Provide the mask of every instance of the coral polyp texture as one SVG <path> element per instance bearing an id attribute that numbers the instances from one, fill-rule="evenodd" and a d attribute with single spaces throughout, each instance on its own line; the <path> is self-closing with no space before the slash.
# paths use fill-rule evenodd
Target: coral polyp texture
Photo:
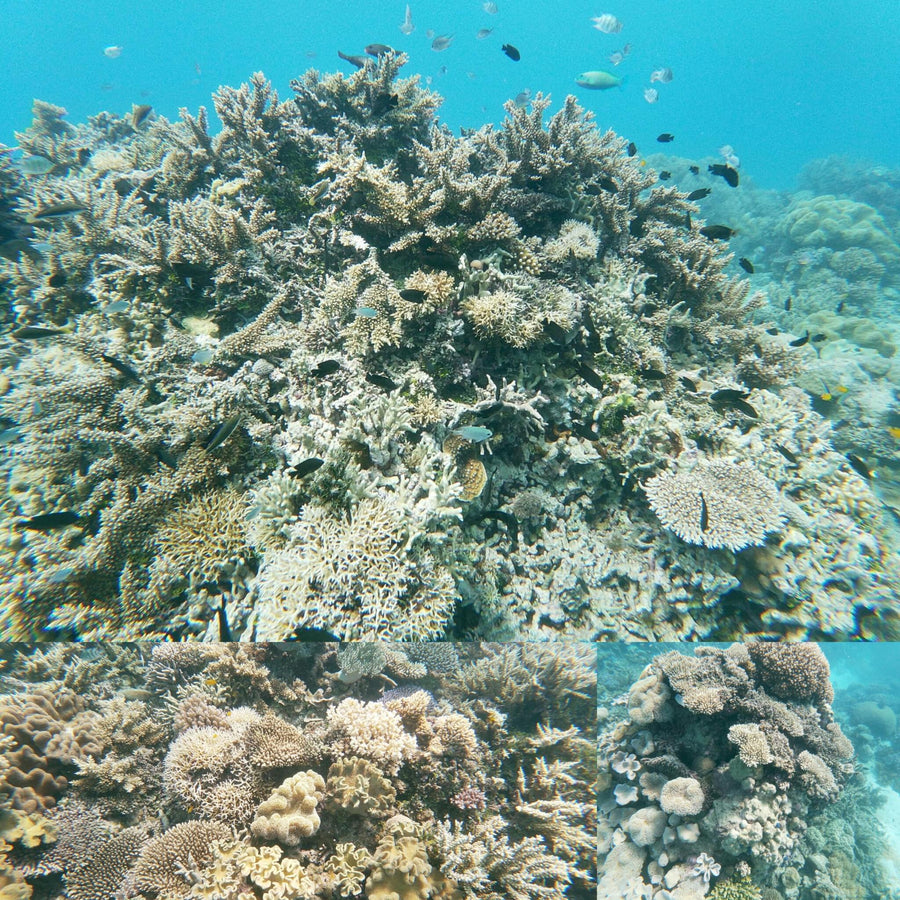
<path id="1" fill-rule="evenodd" d="M 596 890 L 596 671 L 592 645 L 502 644 L 208 643 L 0 647 L 0 894 L 4 899 L 87 900 L 334 900 L 355 897 L 372 900 L 592 900 Z"/>
<path id="2" fill-rule="evenodd" d="M 282 98 L 261 73 L 212 97 L 219 130 L 204 107 L 173 122 L 151 111 L 143 122 L 105 112 L 77 125 L 58 107 L 39 101 L 17 145 L 54 165 L 48 174 L 30 178 L 0 152 L 0 229 L 11 241 L 0 261 L 0 287 L 8 300 L 0 317 L 0 637 L 23 640 L 284 640 L 321 628 L 340 640 L 530 639 L 879 638 L 899 635 L 897 537 L 868 481 L 832 446 L 830 429 L 794 380 L 807 354 L 767 328 L 764 296 L 731 276 L 724 243 L 708 238 L 688 194 L 663 183 L 569 95 L 551 115 L 550 98 L 538 92 L 524 108 L 508 102 L 502 122 L 456 136 L 436 118 L 440 97 L 401 72 L 407 55 L 385 51 L 349 75 L 307 71 Z M 810 251 L 836 246 L 847 269 L 893 265 L 898 256 L 886 221 L 865 204 L 826 196 L 794 203 L 776 235 Z M 854 256 L 857 238 L 869 241 L 871 258 Z"/>
<path id="3" fill-rule="evenodd" d="M 598 647 L 600 679 L 618 687 L 615 670 L 630 669 L 637 676 L 611 706 L 602 706 L 599 740 L 599 839 L 598 900 L 701 900 L 705 898 L 790 898 L 794 900 L 852 896 L 861 900 L 895 896 L 896 888 L 889 885 L 888 837 L 873 820 L 872 809 L 884 800 L 861 773 L 855 749 L 835 718 L 830 664 L 817 643 L 755 643 L 685 650 L 661 648 L 647 666 L 637 655 L 629 666 L 629 647 Z"/>

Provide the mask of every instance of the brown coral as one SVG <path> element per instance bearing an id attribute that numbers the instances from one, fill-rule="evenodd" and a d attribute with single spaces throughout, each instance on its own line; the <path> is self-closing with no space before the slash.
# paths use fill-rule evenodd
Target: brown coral
<path id="1" fill-rule="evenodd" d="M 830 680 L 830 668 L 827 658 L 819 646 L 813 643 L 750 643 L 747 648 L 751 658 L 756 666 L 758 678 L 773 695 L 786 699 L 809 700 L 819 703 L 831 703 L 835 696 Z"/>

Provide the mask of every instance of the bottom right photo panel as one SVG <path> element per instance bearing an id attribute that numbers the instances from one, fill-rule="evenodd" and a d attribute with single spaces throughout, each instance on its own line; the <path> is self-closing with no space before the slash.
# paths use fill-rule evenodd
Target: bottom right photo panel
<path id="1" fill-rule="evenodd" d="M 598 644 L 598 900 L 900 900 L 900 646 L 891 644 L 750 643 L 742 644 L 619 644 Z"/>

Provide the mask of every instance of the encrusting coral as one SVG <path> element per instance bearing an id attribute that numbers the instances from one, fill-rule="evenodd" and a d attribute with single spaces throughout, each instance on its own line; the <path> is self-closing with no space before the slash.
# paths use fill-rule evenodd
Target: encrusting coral
<path id="1" fill-rule="evenodd" d="M 306 72 L 283 100 L 261 73 L 212 97 L 222 129 L 214 135 L 205 108 L 172 121 L 152 113 L 141 126 L 109 112 L 72 125 L 61 108 L 37 102 L 33 125 L 16 136 L 22 148 L 55 164 L 42 178 L 26 178 L 0 153 L 0 226 L 22 246 L 0 264 L 11 306 L 0 350 L 5 372 L 0 398 L 0 593 L 0 634 L 12 639 L 291 639 L 301 628 L 322 628 L 342 639 L 537 638 L 884 637 L 898 627 L 889 587 L 900 579 L 892 535 L 869 484 L 850 471 L 805 395 L 788 387 L 806 353 L 765 328 L 762 296 L 728 275 L 730 256 L 702 232 L 695 203 L 627 155 L 625 139 L 601 130 L 571 95 L 550 115 L 550 97 L 537 93 L 526 108 L 508 102 L 503 123 L 456 137 L 435 118 L 440 98 L 400 72 L 408 56 L 390 51 L 348 75 Z M 869 241 L 871 258 L 852 255 L 835 261 L 847 274 L 886 266 L 896 255 L 883 217 L 865 202 L 825 197 L 799 201 L 784 222 L 785 240 L 815 248 L 842 232 Z M 28 216 L 64 201 L 71 215 L 27 223 Z M 544 497 L 541 515 L 520 516 L 522 496 Z M 447 437 L 475 433 L 462 453 L 443 451 Z M 59 330 L 34 341 L 13 337 L 36 325 Z"/>

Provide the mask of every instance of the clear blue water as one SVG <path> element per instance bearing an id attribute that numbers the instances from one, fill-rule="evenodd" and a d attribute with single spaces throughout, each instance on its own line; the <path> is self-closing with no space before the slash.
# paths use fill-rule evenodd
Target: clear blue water
<path id="1" fill-rule="evenodd" d="M 847 154 L 896 168 L 900 161 L 900 58 L 895 49 L 900 30 L 900 5 L 892 0 L 821 0 L 814 8 L 797 0 L 743 3 L 738 0 L 619 0 L 608 5 L 572 0 L 551 4 L 498 0 L 498 14 L 488 15 L 479 0 L 412 0 L 414 31 L 409 37 L 400 33 L 405 3 L 338 0 L 328 3 L 277 0 L 258 6 L 225 0 L 215 4 L 159 2 L 8 2 L 3 3 L 3 90 L 0 96 L 0 141 L 12 143 L 14 130 L 28 126 L 33 97 L 63 105 L 74 122 L 104 109 L 124 113 L 135 103 L 148 103 L 172 119 L 182 105 L 195 111 L 220 84 L 237 85 L 261 69 L 286 96 L 289 80 L 311 66 L 326 71 L 351 67 L 337 59 L 336 50 L 359 54 L 368 42 L 383 42 L 410 53 L 408 72 L 432 78 L 432 87 L 446 97 L 441 116 L 454 130 L 503 119 L 502 103 L 526 88 L 551 94 L 556 107 L 570 91 L 597 116 L 598 122 L 634 139 L 645 154 L 655 149 L 655 135 L 666 130 L 676 135 L 671 152 L 696 158 L 716 155 L 718 146 L 732 144 L 745 172 L 763 187 L 789 188 L 805 161 L 832 154 Z M 623 88 L 600 92 L 578 89 L 573 78 L 589 69 L 609 69 L 627 78 Z M 658 87 L 660 102 L 650 106 L 642 97 L 652 69 L 670 66 L 675 80 Z M 591 26 L 591 16 L 612 12 L 625 24 L 620 34 L 602 34 Z M 426 30 L 456 36 L 447 51 L 433 52 Z M 632 54 L 616 69 L 607 56 L 631 42 Z M 521 49 L 522 60 L 515 64 L 500 52 L 505 41 Z M 111 44 L 124 47 L 119 59 L 107 59 L 102 50 Z M 492 27 L 493 35 L 479 42 L 476 30 Z"/>

